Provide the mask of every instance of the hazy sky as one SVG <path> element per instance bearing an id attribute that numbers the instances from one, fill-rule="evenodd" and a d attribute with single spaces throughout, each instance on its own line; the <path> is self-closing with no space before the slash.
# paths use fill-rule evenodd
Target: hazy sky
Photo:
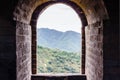
<path id="1" fill-rule="evenodd" d="M 46 9 L 41 13 L 38 19 L 37 26 L 37 28 L 48 28 L 58 30 L 64 32 L 70 30 L 75 31 L 80 33 L 82 24 L 81 25 L 81 21 L 76 12 L 70 7 L 66 5 L 62 4 L 55 4 L 51 6 Z"/>

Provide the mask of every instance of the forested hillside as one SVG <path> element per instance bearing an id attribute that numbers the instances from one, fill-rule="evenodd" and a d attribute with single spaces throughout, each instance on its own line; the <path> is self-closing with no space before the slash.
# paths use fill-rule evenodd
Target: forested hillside
<path id="1" fill-rule="evenodd" d="M 38 46 L 37 51 L 37 69 L 38 73 L 79 73 L 80 71 L 80 58 L 81 60 L 80 54 L 82 53 L 77 53 L 62 51 L 58 49 L 53 49 L 47 48 L 40 46 Z"/>

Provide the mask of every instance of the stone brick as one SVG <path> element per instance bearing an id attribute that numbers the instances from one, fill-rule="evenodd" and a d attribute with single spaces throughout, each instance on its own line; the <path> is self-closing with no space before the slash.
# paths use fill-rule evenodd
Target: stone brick
<path id="1" fill-rule="evenodd" d="M 98 33 L 99 28 L 97 27 L 101 26 L 97 24 L 99 23 L 94 23 L 96 24 L 90 25 L 90 29 L 89 26 L 87 29 L 87 26 L 85 32 L 86 30 L 86 41 L 87 39 L 86 43 L 87 41 L 86 48 L 86 69 L 87 79 L 90 80 L 102 80 L 103 74 L 103 66 L 102 68 L 103 64 L 102 61 L 103 61 L 102 57 L 104 56 L 100 54 L 103 52 L 101 52 L 102 48 L 102 39 L 97 39 L 99 38 L 97 37 L 102 38 L 102 35 L 99 35 L 99 31 Z"/>
<path id="2" fill-rule="evenodd" d="M 71 0 L 71 2 L 75 3 L 76 4 L 84 10 L 85 14 L 82 12 L 78 10 L 82 10 L 78 8 L 74 8 L 75 4 L 73 4 L 69 6 L 73 7 L 81 18 L 83 26 L 87 26 L 86 29 L 86 40 L 84 39 L 87 43 L 83 42 L 87 46 L 83 45 L 85 51 L 82 52 L 86 53 L 86 60 L 84 58 L 83 62 L 86 61 L 86 70 L 87 79 L 90 80 L 119 80 L 120 78 L 119 73 L 120 75 L 120 66 L 119 47 L 118 49 L 119 43 L 119 20 L 118 16 L 119 16 L 118 8 L 119 0 Z M 46 2 L 63 2 L 63 3 L 67 1 L 68 2 L 64 4 L 68 4 L 70 1 L 68 0 L 18 0 L 1 0 L 0 5 L 0 12 L 1 10 L 0 17 L 0 79 L 3 80 L 16 80 L 16 76 L 17 76 L 17 80 L 30 80 L 31 74 L 31 51 L 30 53 L 31 46 L 31 27 L 29 24 L 31 20 L 32 14 L 33 14 L 35 9 L 40 5 Z M 35 45 L 32 47 L 34 48 L 33 53 L 36 53 L 35 48 L 36 50 L 35 43 L 37 42 L 33 42 Z M 39 79 L 43 80 L 45 77 L 44 78 L 40 76 L 39 78 L 35 78 L 35 80 L 39 80 Z M 36 19 L 35 22 L 31 23 L 35 28 L 36 26 Z M 33 20 L 38 18 L 38 14 L 34 16 Z M 70 77 L 68 77 L 64 79 L 74 79 L 76 78 Z M 36 34 L 34 29 L 33 34 L 33 35 L 36 40 L 35 36 Z M 18 21 L 17 24 L 13 21 L 11 20 L 13 19 L 16 21 Z M 40 10 L 44 10 L 43 8 L 46 6 L 43 6 Z M 108 19 L 108 15 L 109 17 L 110 22 L 105 19 Z M 39 10 L 35 13 L 39 14 Z M 16 64 L 17 66 L 17 74 L 16 71 Z M 59 80 L 64 78 L 57 78 Z M 16 10 L 13 12 L 14 8 Z M 48 79 L 52 79 L 54 78 L 50 78 Z M 108 12 L 106 10 L 107 8 Z M 13 16 L 14 13 L 14 18 Z M 16 25 L 13 24 L 15 23 Z"/>
<path id="3" fill-rule="evenodd" d="M 30 57 L 31 53 L 31 27 L 29 25 L 19 22 L 17 22 L 16 35 L 16 44 L 17 42 L 16 48 L 17 52 L 16 50 L 17 56 L 17 72 L 18 76 L 17 74 L 17 80 L 26 80 L 24 79 L 30 80 L 31 68 L 31 55 Z"/>

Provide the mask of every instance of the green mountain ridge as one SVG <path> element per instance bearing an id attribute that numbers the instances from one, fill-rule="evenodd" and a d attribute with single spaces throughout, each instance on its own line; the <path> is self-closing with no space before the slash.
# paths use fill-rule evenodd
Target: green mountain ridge
<path id="1" fill-rule="evenodd" d="M 71 52 L 81 52 L 81 34 L 73 31 L 69 31 L 63 32 L 52 29 L 44 28 L 39 28 L 41 29 L 37 29 L 37 43 L 40 47 L 41 46 L 52 48 L 55 48 L 66 51 Z"/>

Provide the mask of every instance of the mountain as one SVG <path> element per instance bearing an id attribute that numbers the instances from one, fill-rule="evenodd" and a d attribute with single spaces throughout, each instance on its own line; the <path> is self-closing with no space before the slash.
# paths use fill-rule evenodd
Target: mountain
<path id="1" fill-rule="evenodd" d="M 81 50 L 81 34 L 73 31 L 69 31 L 63 32 L 52 29 L 44 28 L 39 28 L 41 29 L 37 29 L 37 44 L 40 46 L 51 48 L 56 48 L 64 51 L 73 52 L 80 52 Z"/>
<path id="2" fill-rule="evenodd" d="M 80 62 L 81 58 L 81 55 L 79 53 L 75 53 L 71 52 L 61 51 L 57 49 L 52 49 L 39 46 L 37 48 L 37 66 L 38 64 L 37 69 L 38 73 L 54 73 L 52 74 L 57 73 L 80 73 L 80 69 L 81 63 L 80 64 L 81 60 Z"/>

